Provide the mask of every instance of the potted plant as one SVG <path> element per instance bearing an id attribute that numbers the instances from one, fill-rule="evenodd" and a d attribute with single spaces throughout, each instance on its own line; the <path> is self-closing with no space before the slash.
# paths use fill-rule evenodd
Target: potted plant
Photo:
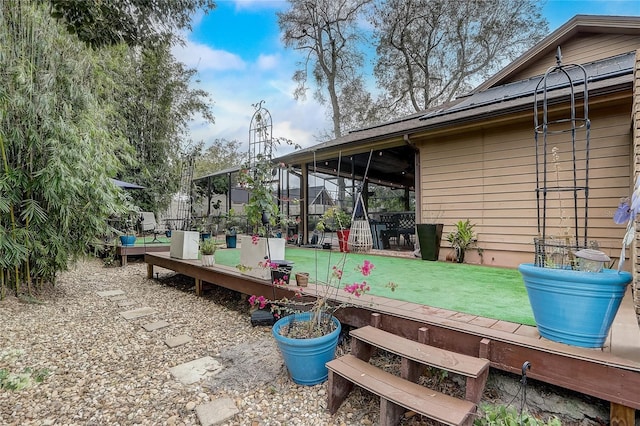
<path id="1" fill-rule="evenodd" d="M 225 239 L 227 248 L 236 248 L 237 242 L 237 227 L 239 224 L 233 208 L 231 208 L 226 216 L 225 228 Z"/>
<path id="2" fill-rule="evenodd" d="M 203 266 L 213 266 L 215 263 L 215 253 L 217 249 L 217 245 L 214 238 L 207 238 L 200 241 L 201 261 Z"/>
<path id="3" fill-rule="evenodd" d="M 458 263 L 463 263 L 464 259 L 465 251 L 474 244 L 476 243 L 476 237 L 473 229 L 475 225 L 471 223 L 469 219 L 465 221 L 460 220 L 456 224 L 456 230 L 447 234 L 447 239 L 451 244 L 451 246 L 455 252 L 455 258 Z"/>
<path id="4" fill-rule="evenodd" d="M 334 315 L 337 310 L 350 306 L 348 302 L 333 304 L 328 301 L 337 299 L 337 291 L 344 291 L 352 297 L 361 297 L 371 289 L 365 280 L 346 285 L 342 283 L 343 270 L 346 265 L 347 253 L 343 253 L 337 264 L 332 267 L 326 280 L 316 277 L 316 293 L 311 302 L 301 300 L 269 300 L 263 297 L 250 296 L 249 303 L 254 307 L 264 308 L 269 306 L 277 320 L 273 326 L 272 332 L 293 382 L 303 385 L 314 385 L 324 382 L 329 375 L 325 364 L 334 358 L 339 336 L 341 331 L 341 324 Z M 366 259 L 361 265 L 355 267 L 363 277 L 369 276 L 375 266 Z M 395 288 L 395 284 L 389 283 L 390 288 Z"/>
<path id="5" fill-rule="evenodd" d="M 580 347 L 599 348 L 603 346 L 628 285 L 633 278 L 628 272 L 603 268 L 593 268 L 592 260 L 607 259 L 605 254 L 597 250 L 597 242 L 588 239 L 587 235 L 590 131 L 588 125 L 588 80 L 586 70 L 580 65 L 563 65 L 559 59 L 561 55 L 558 47 L 557 65 L 548 69 L 534 91 L 534 133 L 536 148 L 536 166 L 538 235 L 534 240 L 534 264 L 526 263 L 519 266 L 540 335 L 551 340 Z M 567 79 L 572 91 L 579 86 L 584 92 L 582 98 L 583 105 L 578 106 L 572 101 L 564 114 L 554 114 L 555 120 L 548 120 L 547 76 L 553 73 Z M 640 191 L 639 179 L 630 204 L 627 208 L 629 224 L 628 230 L 635 231 L 635 219 L 640 203 L 637 195 Z M 556 236 L 551 224 L 553 210 L 559 213 Z M 588 256 L 589 262 L 576 261 L 579 256 Z M 629 243 L 633 238 L 628 233 L 623 242 Z M 564 173 L 573 175 L 573 180 L 564 179 Z M 563 162 L 563 156 L 572 160 Z"/>
<path id="6" fill-rule="evenodd" d="M 348 252 L 348 242 L 352 221 L 352 217 L 348 213 L 338 206 L 333 206 L 326 210 L 316 226 L 316 229 L 320 231 L 335 230 L 338 238 L 339 246 L 340 251 L 344 253 Z"/>
<path id="7" fill-rule="evenodd" d="M 200 236 L 200 240 L 204 240 L 210 238 L 211 236 L 210 228 L 209 224 L 208 217 L 204 216 L 204 217 L 199 218 L 197 223 L 196 230 L 199 232 Z"/>
<path id="8" fill-rule="evenodd" d="M 444 225 L 438 221 L 443 213 L 439 210 L 429 210 L 429 216 L 426 223 L 416 224 L 416 231 L 421 260 L 438 261 L 443 229 Z"/>
<path id="9" fill-rule="evenodd" d="M 279 222 L 279 210 L 277 201 L 273 194 L 272 182 L 273 172 L 277 166 L 264 156 L 258 155 L 257 161 L 252 167 L 246 166 L 241 170 L 238 180 L 241 186 L 249 191 L 249 201 L 245 208 L 248 223 L 252 231 L 252 235 L 241 237 L 240 263 L 242 272 L 263 279 L 271 279 L 270 269 L 264 267 L 265 259 L 285 259 L 285 239 L 269 237 L 270 229 Z"/>
<path id="10" fill-rule="evenodd" d="M 276 166 L 267 158 L 259 154 L 257 160 L 253 166 L 246 165 L 241 169 L 238 180 L 241 186 L 249 191 L 249 199 L 245 209 L 248 224 L 252 229 L 253 234 L 265 236 L 268 226 L 275 226 L 277 222 L 279 214 L 279 209 L 276 198 L 274 195 L 272 182 L 273 176 L 273 172 Z"/>
<path id="11" fill-rule="evenodd" d="M 123 235 L 120 235 L 121 246 L 134 246 L 136 239 L 136 227 L 139 222 L 139 211 L 132 207 L 125 219 L 125 225 L 126 229 Z"/>

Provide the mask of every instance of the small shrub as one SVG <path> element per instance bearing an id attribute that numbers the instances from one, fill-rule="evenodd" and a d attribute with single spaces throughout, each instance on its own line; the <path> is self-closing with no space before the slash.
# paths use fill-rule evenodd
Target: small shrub
<path id="1" fill-rule="evenodd" d="M 480 407 L 481 411 L 479 413 L 480 417 L 474 421 L 474 426 L 562 426 L 561 422 L 557 417 L 553 417 L 546 421 L 540 420 L 525 412 L 521 414 L 513 407 L 506 407 L 502 405 L 494 405 L 485 404 Z"/>
<path id="2" fill-rule="evenodd" d="M 27 387 L 34 383 L 41 383 L 51 372 L 46 368 L 34 370 L 28 366 L 18 373 L 14 373 L 8 368 L 0 368 L 0 389 L 3 390 L 18 391 Z M 11 363 L 24 353 L 22 350 L 9 349 L 0 353 L 0 361 Z"/>

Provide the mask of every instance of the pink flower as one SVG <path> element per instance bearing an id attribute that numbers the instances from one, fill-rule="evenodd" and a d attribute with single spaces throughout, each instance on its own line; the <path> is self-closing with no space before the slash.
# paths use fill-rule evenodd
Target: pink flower
<path id="1" fill-rule="evenodd" d="M 333 276 L 339 280 L 341 280 L 342 279 L 343 271 L 335 266 L 333 266 Z"/>
<path id="2" fill-rule="evenodd" d="M 259 236 L 254 234 L 253 236 L 252 234 L 251 240 L 252 238 L 252 243 L 253 245 L 257 245 L 259 241 Z"/>
<path id="3" fill-rule="evenodd" d="M 359 297 L 364 294 L 368 291 L 370 290 L 370 286 L 366 283 L 366 281 L 361 282 L 363 283 L 354 283 L 350 285 L 346 285 L 344 289 L 347 293 L 353 294 L 354 296 Z"/>
<path id="4" fill-rule="evenodd" d="M 260 309 L 264 309 L 267 303 L 267 299 L 263 296 L 259 296 L 259 297 L 252 295 L 248 300 L 248 301 L 252 307 L 258 305 Z"/>
<path id="5" fill-rule="evenodd" d="M 287 277 L 286 275 L 282 277 L 284 278 L 274 280 L 273 283 L 276 286 L 286 286 L 287 284 L 288 275 Z"/>
<path id="6" fill-rule="evenodd" d="M 370 261 L 366 260 L 364 260 L 364 262 L 362 266 L 358 265 L 358 269 L 362 274 L 364 276 L 369 276 L 374 266 Z"/>

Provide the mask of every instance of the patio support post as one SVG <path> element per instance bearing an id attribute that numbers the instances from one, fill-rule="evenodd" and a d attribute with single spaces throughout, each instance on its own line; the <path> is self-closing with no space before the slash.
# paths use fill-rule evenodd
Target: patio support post
<path id="1" fill-rule="evenodd" d="M 212 193 L 211 182 L 211 176 L 208 176 L 207 179 L 207 216 L 211 216 L 211 197 Z"/>
<path id="2" fill-rule="evenodd" d="M 421 180 L 420 176 L 421 172 L 420 155 L 420 150 L 410 139 L 409 135 L 405 134 L 403 138 L 406 144 L 414 149 L 414 190 L 416 202 L 415 205 L 415 224 L 422 223 L 422 205 L 420 200 L 422 200 L 421 185 L 420 186 Z M 407 210 L 409 210 L 409 199 L 408 192 L 406 198 L 407 206 Z"/>
<path id="3" fill-rule="evenodd" d="M 305 163 L 301 165 L 301 189 L 300 204 L 301 202 L 300 211 L 300 221 L 299 232 L 302 232 L 303 240 L 302 238 L 301 244 L 307 244 L 309 240 L 308 237 L 308 218 L 309 212 L 308 193 L 309 181 L 308 177 L 309 169 L 309 163 Z"/>
<path id="4" fill-rule="evenodd" d="M 231 173 L 227 173 L 227 190 L 228 188 L 227 197 L 227 202 L 226 211 L 227 215 L 228 215 L 232 205 L 232 190 L 231 186 L 232 184 L 231 177 Z"/>

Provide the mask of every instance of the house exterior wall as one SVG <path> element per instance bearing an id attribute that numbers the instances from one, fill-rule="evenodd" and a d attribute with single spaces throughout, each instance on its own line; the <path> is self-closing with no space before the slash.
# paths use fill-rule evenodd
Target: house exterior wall
<path id="1" fill-rule="evenodd" d="M 533 239 L 537 234 L 535 148 L 532 115 L 526 119 L 516 118 L 508 124 L 492 126 L 489 122 L 471 131 L 434 138 L 414 139 L 420 150 L 420 203 L 422 222 L 432 222 L 434 218 L 445 225 L 440 257 L 443 261 L 449 251 L 446 237 L 457 221 L 468 219 L 474 222 L 482 257 L 476 249 L 465 254 L 465 262 L 508 267 L 515 267 L 520 263 L 534 261 Z M 599 102 L 590 111 L 591 127 L 589 221 L 589 240 L 597 239 L 602 250 L 613 258 L 618 258 L 624 226 L 613 224 L 612 217 L 620 198 L 629 195 L 630 179 L 631 129 L 629 124 L 631 103 L 629 99 L 598 108 Z M 561 206 L 555 197 L 549 196 L 547 235 L 561 234 L 566 223 L 573 223 L 572 201 L 563 198 Z M 570 137 L 554 141 L 561 150 L 559 163 L 561 186 L 566 186 L 570 165 L 566 163 L 571 157 L 566 151 Z M 561 208 L 566 221 L 560 224 Z M 577 157 L 583 157 L 584 152 L 579 152 Z"/>
<path id="2" fill-rule="evenodd" d="M 633 145 L 633 166 L 632 170 L 633 182 L 640 174 L 640 49 L 636 51 L 636 61 L 633 91 L 632 129 Z M 640 233 L 636 233 L 636 237 L 635 244 L 632 245 L 630 255 L 634 279 L 633 284 L 634 290 L 634 302 L 636 313 L 640 314 L 640 293 L 639 295 L 640 285 L 637 272 L 640 268 L 640 260 L 638 256 L 638 247 L 640 243 Z"/>
<path id="3" fill-rule="evenodd" d="M 592 34 L 572 39 L 561 45 L 562 61 L 565 64 L 585 64 L 593 61 L 610 57 L 636 50 L 640 43 L 640 37 L 631 35 L 619 34 Z M 512 76 L 511 81 L 518 81 L 528 79 L 535 76 L 544 74 L 548 68 L 556 65 L 555 54 L 554 52 L 531 66 Z"/>

